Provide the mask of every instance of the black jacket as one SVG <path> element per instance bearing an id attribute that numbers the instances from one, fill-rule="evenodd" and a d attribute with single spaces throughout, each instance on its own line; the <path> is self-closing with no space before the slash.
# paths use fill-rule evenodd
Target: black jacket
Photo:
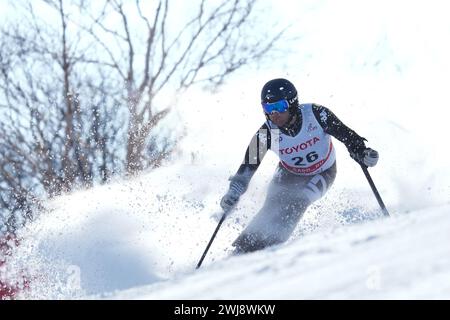
<path id="1" fill-rule="evenodd" d="M 246 190 L 252 177 L 258 168 L 265 155 L 270 148 L 271 144 L 271 140 L 270 129 L 265 122 L 252 138 L 252 141 L 247 148 L 244 159 L 237 172 L 230 180 L 234 183 L 238 183 Z M 366 148 L 365 143 L 366 139 L 360 136 L 354 131 L 341 122 L 331 110 L 321 105 L 313 104 L 312 107 L 313 113 L 318 122 L 326 133 L 334 137 L 345 145 L 350 153 L 360 154 Z M 282 133 L 294 136 L 300 131 L 302 123 L 302 115 L 299 108 L 297 111 L 297 121 L 289 127 L 285 128 L 279 128 Z M 259 149 L 255 152 L 249 153 L 252 145 Z M 250 154 L 254 155 L 250 159 Z"/>

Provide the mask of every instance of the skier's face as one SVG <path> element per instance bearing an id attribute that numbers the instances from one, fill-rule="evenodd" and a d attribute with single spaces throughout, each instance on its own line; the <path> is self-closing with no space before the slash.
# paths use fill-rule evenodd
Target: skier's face
<path id="1" fill-rule="evenodd" d="M 282 127 L 287 124 L 288 121 L 290 117 L 289 112 L 289 111 L 278 113 L 280 112 L 274 112 L 270 114 L 269 115 L 270 120 L 276 125 L 279 127 Z"/>

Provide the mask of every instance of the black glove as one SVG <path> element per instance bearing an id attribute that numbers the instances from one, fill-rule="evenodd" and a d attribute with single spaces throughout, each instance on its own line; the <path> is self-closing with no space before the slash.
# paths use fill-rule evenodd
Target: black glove
<path id="1" fill-rule="evenodd" d="M 222 198 L 220 204 L 220 205 L 224 211 L 228 211 L 232 209 L 236 204 L 238 201 L 240 197 L 245 191 L 245 187 L 239 183 L 237 182 L 232 182 L 228 191 Z"/>
<path id="2" fill-rule="evenodd" d="M 376 165 L 378 161 L 379 157 L 379 156 L 378 152 L 370 148 L 366 148 L 358 152 L 350 152 L 350 156 L 356 161 L 361 164 L 363 164 L 367 166 L 368 167 L 372 167 Z"/>

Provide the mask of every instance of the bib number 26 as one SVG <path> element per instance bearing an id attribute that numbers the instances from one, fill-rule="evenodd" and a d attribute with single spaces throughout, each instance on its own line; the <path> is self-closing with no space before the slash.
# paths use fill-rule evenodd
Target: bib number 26
<path id="1" fill-rule="evenodd" d="M 297 161 L 295 163 L 296 166 L 303 166 L 308 165 L 303 161 L 305 160 L 309 163 L 315 162 L 318 158 L 319 157 L 317 153 L 314 151 L 309 153 L 308 153 L 305 158 L 301 157 L 296 157 L 292 158 L 293 161 Z"/>

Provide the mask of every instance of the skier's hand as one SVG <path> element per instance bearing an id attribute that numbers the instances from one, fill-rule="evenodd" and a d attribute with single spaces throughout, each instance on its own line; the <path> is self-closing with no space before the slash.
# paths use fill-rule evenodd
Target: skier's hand
<path id="1" fill-rule="evenodd" d="M 236 204 L 238 201 L 240 197 L 240 194 L 234 190 L 230 189 L 222 198 L 220 204 L 220 205 L 224 211 L 228 211 L 232 209 Z"/>
<path id="2" fill-rule="evenodd" d="M 362 152 L 356 153 L 350 153 L 351 157 L 358 162 L 367 166 L 368 167 L 372 167 L 376 165 L 378 161 L 379 157 L 379 155 L 377 151 L 370 148 L 365 148 Z"/>
<path id="3" fill-rule="evenodd" d="M 236 204 L 243 193 L 244 192 L 244 188 L 238 183 L 231 183 L 230 187 L 227 193 L 223 196 L 221 200 L 220 205 L 224 211 L 228 211 L 232 209 Z"/>

